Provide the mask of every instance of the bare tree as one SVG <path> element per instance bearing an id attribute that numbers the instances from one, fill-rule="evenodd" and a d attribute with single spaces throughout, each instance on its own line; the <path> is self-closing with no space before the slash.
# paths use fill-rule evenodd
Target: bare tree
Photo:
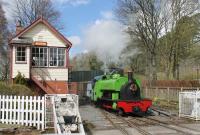
<path id="1" fill-rule="evenodd" d="M 62 27 L 59 24 L 58 19 L 60 15 L 59 13 L 53 6 L 52 0 L 16 0 L 15 3 L 15 9 L 13 10 L 14 16 L 16 19 L 22 22 L 22 25 L 26 26 L 33 22 L 35 20 L 39 17 L 41 16 L 47 20 L 56 27 L 60 29 Z"/>
<path id="2" fill-rule="evenodd" d="M 186 59 L 192 46 L 194 38 L 196 40 L 194 41 L 198 42 L 199 21 L 197 19 L 199 15 L 197 15 L 199 7 L 198 0 L 118 0 L 117 16 L 119 16 L 119 20 L 128 26 L 128 33 L 130 34 L 132 42 L 131 46 L 136 46 L 143 55 L 146 56 L 148 69 L 148 73 L 151 79 L 156 79 L 156 70 L 165 70 L 166 76 L 169 80 L 171 73 L 175 79 L 179 79 L 179 69 L 181 60 Z"/>
<path id="3" fill-rule="evenodd" d="M 7 27 L 7 21 L 5 17 L 5 14 L 2 8 L 2 7 L 1 3 L 2 4 L 0 1 L 0 74 L 1 78 L 0 79 L 4 79 L 2 80 L 8 79 L 8 60 L 7 53 L 8 49 L 7 45 L 8 33 L 9 33 Z"/>
<path id="4" fill-rule="evenodd" d="M 171 24 L 171 31 L 174 31 L 176 34 L 176 38 L 172 37 L 174 35 L 172 34 L 171 33 L 171 38 L 173 42 L 174 43 L 170 43 L 173 44 L 173 68 L 172 66 L 173 73 L 173 77 L 179 80 L 180 72 L 179 74 L 180 63 L 181 47 L 182 49 L 181 42 L 181 38 L 182 31 L 180 31 L 179 27 L 176 27 L 180 19 L 186 16 L 190 16 L 194 14 L 198 9 L 199 8 L 198 4 L 198 0 L 171 0 L 171 11 L 172 15 Z"/>
<path id="5" fill-rule="evenodd" d="M 122 21 L 123 22 L 127 25 L 128 25 L 129 29 L 128 30 L 131 35 L 135 37 L 133 38 L 142 44 L 137 48 L 141 48 L 149 54 L 146 54 L 148 59 L 150 71 L 150 79 L 156 80 L 157 78 L 157 69 L 156 71 L 157 63 L 157 58 L 158 40 L 161 34 L 161 30 L 162 30 L 165 19 L 161 14 L 161 8 L 162 8 L 161 4 L 161 0 L 119 0 L 119 4 L 118 6 L 117 13 Z"/>
<path id="6" fill-rule="evenodd" d="M 162 54 L 163 59 L 161 59 L 165 61 L 165 70 L 166 76 L 169 80 L 170 76 L 170 75 L 172 71 L 173 78 L 179 79 L 179 71 L 181 56 L 183 53 L 185 56 L 185 50 L 182 49 L 186 48 L 184 46 L 186 41 L 185 40 L 183 44 L 184 36 L 187 35 L 189 36 L 186 36 L 191 38 L 186 38 L 188 42 L 189 41 L 190 41 L 195 31 L 191 29 L 191 28 L 195 26 L 184 26 L 187 22 L 188 24 L 187 19 L 189 16 L 193 16 L 197 11 L 199 6 L 198 5 L 198 0 L 163 0 L 163 9 L 162 7 L 163 12 L 162 15 L 166 18 L 165 21 L 163 29 L 163 34 L 165 37 L 161 39 L 165 41 L 161 43 L 164 48 L 162 46 Z M 198 21 L 194 20 L 189 23 L 194 24 Z M 189 28 L 186 32 L 184 30 L 183 32 L 183 27 L 188 28 Z M 190 19 L 195 19 L 195 17 L 191 17 Z"/>

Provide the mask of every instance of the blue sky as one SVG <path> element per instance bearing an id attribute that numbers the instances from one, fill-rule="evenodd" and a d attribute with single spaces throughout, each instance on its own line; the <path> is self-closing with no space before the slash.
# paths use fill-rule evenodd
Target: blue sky
<path id="1" fill-rule="evenodd" d="M 81 1 L 85 1 L 85 3 L 74 4 L 69 2 L 71 0 L 60 0 L 60 3 L 55 6 L 60 12 L 61 14 L 61 20 L 65 29 L 61 32 L 70 39 L 74 43 L 73 48 L 70 50 L 73 57 L 75 54 L 83 52 L 88 51 L 88 46 L 87 48 L 83 45 L 84 35 L 84 31 L 91 26 L 98 20 L 106 19 L 105 18 L 105 14 L 110 14 L 110 16 L 114 16 L 114 9 L 116 5 L 117 1 L 118 0 L 80 0 Z M 75 0 L 78 1 L 80 1 L 79 0 Z"/>
<path id="2" fill-rule="evenodd" d="M 114 7 L 116 3 L 116 0 L 91 0 L 86 4 L 74 5 L 74 6 L 70 4 L 65 4 L 57 6 L 57 7 L 61 13 L 61 18 L 64 25 L 65 30 L 62 32 L 67 35 L 77 35 L 81 36 L 81 33 L 82 29 L 83 29 L 91 23 L 99 18 L 101 18 L 101 14 L 102 12 L 113 11 Z"/>
<path id="3" fill-rule="evenodd" d="M 124 32 L 124 28 L 121 23 L 117 21 L 114 14 L 114 10 L 117 4 L 117 0 L 52 0 L 53 4 L 58 11 L 60 11 L 61 16 L 59 21 L 61 22 L 64 28 L 61 33 L 69 39 L 73 44 L 72 48 L 70 52 L 72 58 L 79 53 L 86 53 L 92 51 L 94 52 L 104 61 L 118 58 L 125 45 L 127 41 L 127 36 Z M 6 14 L 8 21 L 14 23 L 12 21 L 13 17 L 13 13 L 12 9 L 15 7 L 14 2 L 16 0 L 2 0 L 4 3 L 3 8 Z"/>

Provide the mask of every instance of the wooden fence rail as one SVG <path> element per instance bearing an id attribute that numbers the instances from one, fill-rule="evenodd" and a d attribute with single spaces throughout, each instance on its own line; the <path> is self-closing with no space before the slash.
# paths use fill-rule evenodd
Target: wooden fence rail
<path id="1" fill-rule="evenodd" d="M 45 110 L 44 104 L 45 106 L 45 101 L 44 97 L 36 96 L 10 96 L 0 95 L 0 121 L 1 123 L 12 124 L 20 124 L 26 126 L 32 126 L 37 127 L 38 131 L 40 129 L 44 130 L 44 120 L 45 116 L 44 115 Z"/>
<path id="2" fill-rule="evenodd" d="M 163 100 L 165 100 L 169 102 L 170 101 L 178 101 L 179 99 L 179 92 L 190 91 L 199 91 L 199 88 L 197 87 L 144 87 L 146 88 L 142 88 L 142 94 L 144 97 L 152 99 L 157 98 Z"/>

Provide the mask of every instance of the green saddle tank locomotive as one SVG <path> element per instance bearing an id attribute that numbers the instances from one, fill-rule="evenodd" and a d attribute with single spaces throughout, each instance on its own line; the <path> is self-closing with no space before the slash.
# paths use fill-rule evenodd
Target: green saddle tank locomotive
<path id="1" fill-rule="evenodd" d="M 125 114 L 126 113 L 145 113 L 149 111 L 152 104 L 152 101 L 148 99 L 141 98 L 140 91 L 141 87 L 140 85 L 140 81 L 133 78 L 133 74 L 132 72 L 128 72 L 128 77 L 117 73 L 108 75 L 102 75 L 100 79 L 96 80 L 95 80 L 93 88 L 93 95 L 92 99 L 95 103 L 97 105 L 107 109 L 111 109 L 115 110 L 121 115 Z"/>

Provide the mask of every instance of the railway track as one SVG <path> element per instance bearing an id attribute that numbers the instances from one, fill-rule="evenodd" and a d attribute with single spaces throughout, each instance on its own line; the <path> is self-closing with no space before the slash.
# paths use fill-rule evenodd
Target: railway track
<path id="1" fill-rule="evenodd" d="M 143 135 L 152 135 L 152 134 L 146 131 L 139 126 L 138 125 L 137 123 L 129 120 L 127 120 L 124 118 L 120 116 L 119 116 L 124 122 L 128 123 L 129 127 L 135 128 L 137 131 Z"/>
<path id="2" fill-rule="evenodd" d="M 171 120 L 167 121 L 164 121 L 160 120 L 150 117 L 136 117 L 130 116 L 126 117 L 116 116 L 116 114 L 103 110 L 100 109 L 103 114 L 108 121 L 110 121 L 110 122 L 116 129 L 120 130 L 121 133 L 125 135 L 132 135 L 130 134 L 132 133 L 128 132 L 127 127 L 129 128 L 133 128 L 137 130 L 140 134 L 145 135 L 152 135 L 154 134 L 147 131 L 143 128 L 141 127 L 148 126 L 158 126 L 163 127 L 170 130 L 176 131 L 177 134 L 187 135 L 196 134 L 200 134 L 200 132 L 197 130 L 192 129 L 185 126 L 184 126 L 177 124 L 170 116 Z M 122 122 L 121 124 L 117 123 L 116 124 L 116 120 Z M 125 125 L 127 125 L 128 126 L 123 126 Z M 122 124 L 123 122 L 123 125 Z M 142 123 L 144 124 L 141 124 Z"/>
<path id="3" fill-rule="evenodd" d="M 169 129 L 176 131 L 178 133 L 180 133 L 184 135 L 193 134 L 200 134 L 200 132 L 196 130 L 188 128 L 184 126 L 182 126 L 172 121 L 166 122 L 162 122 L 164 121 L 159 120 L 149 117 L 144 117 L 142 118 L 132 118 L 134 119 L 145 122 L 147 122 L 152 125 L 156 125 Z"/>
<path id="4" fill-rule="evenodd" d="M 123 117 L 119 116 L 116 116 L 116 114 L 111 113 L 104 110 L 101 110 L 102 113 L 105 117 L 116 129 L 120 130 L 121 133 L 125 135 L 132 135 L 132 134 L 128 132 L 125 126 L 121 126 L 121 125 L 113 121 L 117 119 L 119 120 L 117 121 L 120 121 L 127 125 L 127 127 L 130 127 L 136 129 L 140 134 L 145 135 L 152 135 L 152 134 L 147 132 L 135 123 L 131 121 L 127 120 Z"/>
<path id="5" fill-rule="evenodd" d="M 114 115 L 110 113 L 105 111 L 105 110 L 100 109 L 100 110 L 105 117 L 114 127 L 115 128 L 121 132 L 122 134 L 126 135 L 130 135 L 126 129 L 124 128 L 126 127 L 121 126 L 121 125 L 116 123 L 115 121 L 114 123 L 113 117 L 116 118 L 116 116 L 114 116 Z"/>

